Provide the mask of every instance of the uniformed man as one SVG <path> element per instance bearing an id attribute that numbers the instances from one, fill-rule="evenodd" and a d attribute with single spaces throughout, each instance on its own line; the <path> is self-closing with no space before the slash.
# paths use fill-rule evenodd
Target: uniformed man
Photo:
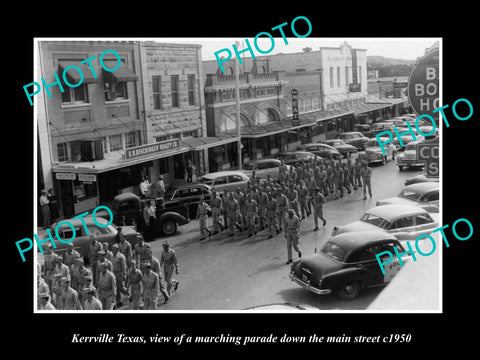
<path id="1" fill-rule="evenodd" d="M 133 310 L 137 310 L 140 309 L 140 305 L 143 292 L 143 275 L 141 271 L 137 267 L 137 263 L 135 260 L 131 260 L 129 264 L 129 270 L 127 278 L 127 287 L 131 295 L 130 300 L 132 304 Z"/>
<path id="2" fill-rule="evenodd" d="M 350 184 L 354 190 L 357 190 L 357 188 L 355 184 L 355 171 L 354 164 L 352 163 L 350 158 L 347 159 L 348 177 L 348 184 L 350 188 Z"/>
<path id="3" fill-rule="evenodd" d="M 176 290 L 177 290 L 179 283 L 177 280 L 173 279 L 173 274 L 179 274 L 179 267 L 176 254 L 174 250 L 170 248 L 169 243 L 166 241 L 162 243 L 163 249 L 160 259 L 160 263 L 163 268 L 165 279 L 167 286 L 167 294 L 171 295 L 172 286 Z"/>
<path id="4" fill-rule="evenodd" d="M 334 180 L 333 165 L 332 161 L 329 161 L 327 164 L 325 169 L 327 174 L 327 179 L 326 184 L 327 182 L 327 187 L 332 195 L 334 192 Z"/>
<path id="5" fill-rule="evenodd" d="M 361 174 L 362 166 L 360 158 L 357 157 L 355 161 L 354 168 L 355 185 L 357 188 L 362 187 Z"/>
<path id="6" fill-rule="evenodd" d="M 128 266 L 129 262 L 133 257 L 133 252 L 132 247 L 129 241 L 126 240 L 126 236 L 123 232 L 120 237 L 120 241 L 118 244 L 118 248 L 121 254 L 122 253 L 125 257 L 125 259 Z"/>
<path id="7" fill-rule="evenodd" d="M 238 187 L 235 193 L 235 199 L 237 200 L 239 208 L 239 221 L 237 221 L 237 224 L 241 224 L 242 225 L 238 225 L 240 231 L 242 231 L 246 226 L 245 207 L 246 195 L 242 192 L 240 188 Z"/>
<path id="8" fill-rule="evenodd" d="M 222 227 L 220 220 L 220 216 L 222 213 L 222 199 L 220 198 L 215 190 L 214 191 L 213 189 L 210 203 L 211 207 L 212 216 L 213 228 L 213 236 L 221 231 Z"/>
<path id="9" fill-rule="evenodd" d="M 229 195 L 227 190 L 221 195 L 222 205 L 221 209 L 222 207 L 223 222 L 223 226 L 222 231 L 228 228 L 228 222 L 227 207 L 229 200 Z"/>
<path id="10" fill-rule="evenodd" d="M 105 262 L 101 262 L 97 265 L 100 270 L 98 281 L 98 296 L 104 310 L 112 310 L 115 304 L 116 290 L 117 288 L 115 276 L 112 272 L 107 269 L 107 265 Z"/>
<path id="11" fill-rule="evenodd" d="M 93 276 L 93 281 L 95 285 L 97 284 L 98 262 L 98 252 L 102 250 L 102 245 L 97 239 L 95 235 L 94 235 L 90 237 L 89 254 L 89 262 Z"/>
<path id="12" fill-rule="evenodd" d="M 323 194 L 321 193 L 319 188 L 316 188 L 314 192 L 313 199 L 314 216 L 314 220 L 315 226 L 314 231 L 318 231 L 318 218 L 322 219 L 324 227 L 326 224 L 326 220 L 323 215 L 323 206 L 326 202 L 326 200 Z"/>
<path id="13" fill-rule="evenodd" d="M 74 285 L 74 289 L 79 293 L 80 302 L 83 303 L 84 299 L 83 294 L 81 291 L 87 284 L 87 277 L 89 277 L 93 283 L 93 278 L 91 270 L 90 270 L 84 266 L 84 258 L 78 258 L 75 261 L 74 269 L 75 268 L 74 276 L 76 276 L 71 280 Z"/>
<path id="14" fill-rule="evenodd" d="M 77 291 L 70 287 L 70 279 L 66 277 L 62 277 L 60 281 L 62 287 L 61 292 L 61 296 L 60 294 L 59 299 L 57 302 L 57 310 L 83 310 L 79 300 Z"/>
<path id="15" fill-rule="evenodd" d="M 325 197 L 326 196 L 328 195 L 327 182 L 327 173 L 325 169 L 325 167 L 322 163 L 322 165 L 320 165 L 319 169 L 316 179 L 317 188 L 318 186 Z"/>
<path id="16" fill-rule="evenodd" d="M 289 203 L 289 208 L 294 210 L 297 217 L 300 218 L 300 212 L 298 196 L 298 192 L 296 189 L 296 185 L 292 184 L 290 184 L 289 189 L 287 192 L 287 196 Z"/>
<path id="17" fill-rule="evenodd" d="M 98 252 L 98 263 L 105 263 L 108 271 L 112 272 L 113 270 L 113 265 L 111 261 L 106 258 L 104 249 Z M 96 278 L 98 282 L 99 273 L 100 275 L 101 270 L 98 266 L 97 269 L 97 271 Z M 95 286 L 97 285 L 96 283 Z"/>
<path id="18" fill-rule="evenodd" d="M 93 278 L 91 275 L 87 275 L 84 279 L 84 285 L 82 289 L 83 290 L 77 290 L 79 298 L 79 300 L 83 307 L 86 299 L 86 295 L 84 290 L 83 289 L 87 288 L 92 290 L 94 294 L 93 294 L 98 300 L 98 292 L 96 288 L 93 284 Z"/>
<path id="19" fill-rule="evenodd" d="M 159 278 L 157 273 L 151 271 L 151 266 L 150 262 L 146 261 L 143 265 L 145 270 L 143 276 L 143 299 L 145 310 L 157 310 L 157 301 L 159 293 Z"/>
<path id="20" fill-rule="evenodd" d="M 343 187 L 347 188 L 348 194 L 351 194 L 351 191 L 349 183 L 350 181 L 350 175 L 349 168 L 347 163 L 343 163 L 342 165 L 343 175 Z"/>
<path id="21" fill-rule="evenodd" d="M 50 290 L 48 285 L 40 274 L 38 274 L 37 277 L 37 307 L 39 310 L 42 303 L 41 300 L 41 294 L 46 294 L 48 297 L 49 300 L 50 296 Z"/>
<path id="22" fill-rule="evenodd" d="M 258 206 L 258 217 L 260 230 L 262 230 L 266 228 L 266 219 L 267 207 L 268 197 L 264 189 L 260 188 L 258 190 L 258 198 L 257 202 Z"/>
<path id="23" fill-rule="evenodd" d="M 273 237 L 273 235 L 278 234 L 279 230 L 277 224 L 277 202 L 273 194 L 269 194 L 268 196 L 268 200 L 266 208 L 267 214 L 267 224 L 269 236 L 269 239 Z"/>
<path id="24" fill-rule="evenodd" d="M 300 184 L 298 190 L 298 194 L 299 204 L 301 215 L 301 220 L 305 219 L 305 215 L 308 217 L 310 214 L 308 207 L 309 193 L 304 181 L 300 179 Z"/>
<path id="25" fill-rule="evenodd" d="M 167 291 L 163 282 L 163 278 L 162 274 L 161 265 L 160 261 L 155 256 L 154 257 L 151 249 L 147 250 L 148 257 L 147 258 L 147 262 L 150 263 L 151 269 L 151 271 L 157 274 L 158 276 L 158 286 L 159 290 L 163 296 L 164 298 L 164 303 L 167 303 L 170 297 L 170 296 Z"/>
<path id="26" fill-rule="evenodd" d="M 130 295 L 126 287 L 125 288 L 125 283 L 127 271 L 126 259 L 124 255 L 120 252 L 118 244 L 112 244 L 112 256 L 111 260 L 112 266 L 112 271 L 115 276 L 117 288 L 116 295 L 116 299 L 117 307 L 121 307 L 121 293 L 129 297 Z"/>
<path id="27" fill-rule="evenodd" d="M 367 187 L 369 192 L 370 198 L 372 197 L 371 182 L 372 172 L 371 168 L 368 167 L 366 162 L 365 161 L 362 165 L 361 175 L 363 184 L 363 193 L 364 197 L 363 200 L 367 199 L 366 195 Z"/>
<path id="28" fill-rule="evenodd" d="M 305 184 L 309 193 L 309 198 L 311 197 L 314 192 L 314 191 L 317 186 L 317 185 L 314 178 L 308 178 L 305 180 Z M 308 213 L 311 214 L 312 212 L 310 198 L 309 201 L 307 203 Z"/>
<path id="29" fill-rule="evenodd" d="M 85 299 L 84 306 L 84 310 L 103 310 L 101 301 L 94 296 L 96 290 L 92 287 L 88 286 L 82 289 L 83 294 L 84 292 Z"/>
<path id="30" fill-rule="evenodd" d="M 105 253 L 105 258 L 110 261 L 112 257 L 113 254 L 111 250 L 109 250 L 109 243 L 107 242 L 103 242 L 102 244 L 103 250 Z"/>
<path id="31" fill-rule="evenodd" d="M 137 262 L 137 264 L 140 264 L 140 269 L 142 270 L 141 266 L 143 265 L 147 258 L 146 250 L 151 248 L 150 244 L 146 242 L 141 234 L 138 234 L 136 240 L 137 238 L 137 242 L 134 248 L 134 257 Z"/>
<path id="32" fill-rule="evenodd" d="M 40 310 L 56 310 L 55 306 L 49 301 L 50 297 L 49 293 L 47 292 L 42 292 L 38 294 L 39 305 L 38 308 Z"/>
<path id="33" fill-rule="evenodd" d="M 301 252 L 299 248 L 299 244 L 300 220 L 296 217 L 293 209 L 288 209 L 288 216 L 285 220 L 285 236 L 287 240 L 287 264 L 290 264 L 292 261 L 292 246 L 298 254 L 298 257 L 301 257 Z"/>
<path id="34" fill-rule="evenodd" d="M 73 242 L 72 244 L 71 242 L 67 244 L 67 249 L 63 256 L 63 262 L 66 266 L 70 268 L 74 263 L 74 259 L 80 257 L 80 253 L 76 250 L 74 249 Z"/>
<path id="35" fill-rule="evenodd" d="M 55 260 L 57 256 L 53 251 L 52 249 L 53 249 L 52 245 L 50 243 L 46 245 L 46 249 L 44 255 L 44 263 L 45 275 L 44 273 L 45 280 L 50 290 L 50 298 L 54 297 L 53 296 L 53 281 L 54 279 L 53 274 L 55 267 Z"/>
<path id="36" fill-rule="evenodd" d="M 227 211 L 229 230 L 229 235 L 227 236 L 234 236 L 234 231 L 233 229 L 235 225 L 239 228 L 238 222 L 237 221 L 240 216 L 240 211 L 239 204 L 237 200 L 234 196 L 232 192 L 229 195 L 229 200 L 227 204 Z"/>
<path id="37" fill-rule="evenodd" d="M 343 197 L 343 192 L 344 174 L 343 170 L 341 166 L 341 162 L 337 162 L 335 165 L 333 172 L 334 172 L 335 192 L 335 198 L 337 199 L 339 198 L 338 194 L 340 191 L 340 197 Z"/>
<path id="38" fill-rule="evenodd" d="M 200 201 L 198 205 L 197 210 L 196 220 L 199 221 L 200 234 L 201 236 L 199 240 L 204 240 L 208 233 L 208 236 L 212 235 L 208 229 L 207 223 L 208 217 L 208 211 L 210 211 L 211 210 L 209 206 L 204 200 L 203 196 L 200 196 Z"/>
<path id="39" fill-rule="evenodd" d="M 250 237 L 254 235 L 256 235 L 256 228 L 255 221 L 257 213 L 258 206 L 256 201 L 252 198 L 252 193 L 249 193 L 246 200 L 245 205 L 245 213 L 247 224 L 248 233 L 248 237 Z"/>
<path id="40" fill-rule="evenodd" d="M 282 230 L 283 228 L 286 215 L 288 207 L 288 199 L 285 193 L 285 189 L 280 188 L 277 192 L 277 207 L 278 217 L 279 229 Z"/>

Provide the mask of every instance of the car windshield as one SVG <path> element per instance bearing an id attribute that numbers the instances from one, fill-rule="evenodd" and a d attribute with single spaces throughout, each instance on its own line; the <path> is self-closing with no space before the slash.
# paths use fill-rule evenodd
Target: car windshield
<path id="1" fill-rule="evenodd" d="M 333 146 L 345 145 L 343 144 L 345 143 L 341 140 L 334 140 L 336 141 L 332 141 L 329 143 Z"/>
<path id="2" fill-rule="evenodd" d="M 422 194 L 406 189 L 404 189 L 400 192 L 399 197 L 400 197 L 408 199 L 415 201 L 419 201 L 422 196 Z"/>
<path id="3" fill-rule="evenodd" d="M 211 179 L 202 177 L 202 178 L 199 179 L 200 182 L 204 184 L 211 185 L 214 183 L 214 179 Z"/>
<path id="4" fill-rule="evenodd" d="M 379 147 L 379 143 L 377 139 L 375 138 L 376 139 L 371 139 L 367 142 L 366 146 L 369 147 Z M 383 141 L 383 138 L 379 138 L 382 139 Z"/>
<path id="5" fill-rule="evenodd" d="M 329 257 L 334 259 L 338 261 L 343 261 L 344 257 L 345 259 L 346 252 L 343 248 L 336 244 L 332 242 L 329 242 L 325 243 L 321 250 L 321 252 Z"/>
<path id="6" fill-rule="evenodd" d="M 408 150 L 413 151 L 411 150 L 416 150 L 416 144 L 414 143 L 410 143 L 406 145 L 405 149 L 406 151 Z"/>
<path id="7" fill-rule="evenodd" d="M 253 170 L 254 168 L 254 164 L 248 164 L 248 163 L 244 165 L 244 169 L 247 170 Z"/>
<path id="8" fill-rule="evenodd" d="M 365 213 L 360 220 L 360 221 L 368 223 L 375 226 L 383 229 L 387 229 L 390 225 L 390 223 L 386 220 L 378 216 L 372 214 L 366 213 Z"/>

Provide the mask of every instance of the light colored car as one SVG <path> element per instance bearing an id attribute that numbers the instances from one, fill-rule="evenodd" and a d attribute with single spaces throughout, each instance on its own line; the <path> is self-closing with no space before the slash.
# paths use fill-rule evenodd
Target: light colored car
<path id="1" fill-rule="evenodd" d="M 439 182 L 422 182 L 407 186 L 403 189 L 401 191 L 398 196 L 385 199 L 376 202 L 377 206 L 381 205 L 394 204 L 423 205 L 439 205 Z"/>
<path id="2" fill-rule="evenodd" d="M 332 232 L 332 236 L 353 231 L 359 231 L 377 229 L 383 230 L 395 236 L 398 240 L 405 241 L 415 240 L 419 235 L 426 234 L 431 234 L 432 230 L 438 228 L 439 224 L 439 213 L 430 213 L 420 206 L 400 204 L 390 204 L 375 207 L 367 210 L 359 220 L 343 226 L 335 226 Z"/>
<path id="3" fill-rule="evenodd" d="M 329 145 L 321 143 L 309 143 L 303 144 L 297 146 L 297 151 L 306 151 L 323 158 L 330 159 L 341 160 L 343 156 L 334 148 Z"/>
<path id="4" fill-rule="evenodd" d="M 405 150 L 406 145 L 414 141 L 422 141 L 426 139 L 422 136 L 417 134 L 416 130 L 415 133 L 415 140 L 411 134 L 406 134 L 401 136 L 402 144 L 400 142 L 399 138 L 394 133 L 394 137 L 391 143 L 394 145 L 397 150 L 397 151 L 401 151 Z"/>
<path id="5" fill-rule="evenodd" d="M 417 160 L 417 154 L 416 150 L 418 144 L 423 141 L 414 141 L 407 144 L 403 153 L 402 153 L 397 156 L 396 163 L 400 171 L 404 169 L 405 167 L 409 167 L 424 166 L 426 162 Z"/>
<path id="6" fill-rule="evenodd" d="M 388 138 L 380 137 L 380 141 L 385 144 L 383 146 L 385 153 L 384 155 L 381 148 L 377 138 L 373 138 L 368 141 L 366 145 L 365 151 L 359 152 L 358 157 L 363 161 L 368 162 L 366 163 L 379 162 L 385 164 L 390 157 L 394 161 L 397 152 L 395 146 L 390 143 L 386 143 L 388 140 Z"/>
<path id="7" fill-rule="evenodd" d="M 255 170 L 255 175 L 265 180 L 269 174 L 274 179 L 279 179 L 280 171 L 281 161 L 277 159 L 257 159 L 259 160 L 254 160 L 244 164 L 244 169 L 241 171 L 249 177 L 251 177 L 253 170 Z M 285 165 L 287 171 L 290 171 L 290 165 Z"/>
<path id="8" fill-rule="evenodd" d="M 353 153 L 357 153 L 358 151 L 356 147 L 352 145 L 346 144 L 343 140 L 339 139 L 331 139 L 323 141 L 320 143 L 324 143 L 336 149 L 342 156 L 346 157 L 350 157 Z"/>
<path id="9" fill-rule="evenodd" d="M 408 179 L 405 182 L 405 186 L 407 186 L 415 183 L 428 182 L 439 182 L 439 177 L 428 177 L 426 176 L 424 168 L 423 168 L 418 175 Z"/>
<path id="10" fill-rule="evenodd" d="M 346 144 L 354 146 L 359 150 L 364 150 L 367 142 L 368 142 L 369 138 L 365 136 L 360 132 L 345 132 L 337 135 L 336 138 L 343 140 Z"/>
<path id="11" fill-rule="evenodd" d="M 226 191 L 234 191 L 238 188 L 245 189 L 250 178 L 244 173 L 240 171 L 221 171 L 203 175 L 199 180 L 201 182 L 210 186 L 212 189 L 217 191 L 217 193 L 222 193 Z"/>

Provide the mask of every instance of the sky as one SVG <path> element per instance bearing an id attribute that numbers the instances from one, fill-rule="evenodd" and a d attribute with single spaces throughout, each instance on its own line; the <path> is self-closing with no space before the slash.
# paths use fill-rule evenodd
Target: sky
<path id="1" fill-rule="evenodd" d="M 441 42 L 441 38 L 312 38 L 308 37 L 304 38 L 287 38 L 288 44 L 285 44 L 282 38 L 275 38 L 274 48 L 269 54 L 302 52 L 302 48 L 309 47 L 314 51 L 322 47 L 338 47 L 345 41 L 354 48 L 367 49 L 367 56 L 379 55 L 390 58 L 409 60 L 414 60 L 424 55 L 425 49 L 430 47 L 437 41 Z M 246 39 L 238 38 L 158 38 L 154 39 L 148 39 L 160 42 L 189 43 L 202 45 L 202 60 L 216 60 L 214 53 L 224 48 L 228 48 L 233 52 L 232 45 L 237 41 L 241 43 Z M 258 38 L 258 47 L 266 52 L 273 45 L 268 37 L 264 36 Z M 254 50 L 253 38 L 248 38 L 248 40 Z M 256 56 L 265 55 L 255 51 Z M 248 50 L 244 56 L 250 57 Z M 222 55 L 226 55 L 225 51 Z"/>

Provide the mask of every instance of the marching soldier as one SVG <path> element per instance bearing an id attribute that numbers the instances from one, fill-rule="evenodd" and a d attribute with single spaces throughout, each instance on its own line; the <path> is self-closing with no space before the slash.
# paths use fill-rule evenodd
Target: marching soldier
<path id="1" fill-rule="evenodd" d="M 350 193 L 351 195 L 350 184 L 349 186 L 350 179 L 350 175 L 349 168 L 347 163 L 343 163 L 342 167 L 343 169 L 343 185 L 347 190 L 349 195 Z"/>
<path id="2" fill-rule="evenodd" d="M 227 189 L 222 195 L 221 197 L 222 203 L 221 210 L 222 208 L 223 222 L 223 228 L 222 230 L 226 229 L 228 227 L 228 223 L 227 206 L 229 201 L 229 197 Z"/>
<path id="3" fill-rule="evenodd" d="M 217 234 L 222 228 L 222 226 L 220 222 L 220 216 L 222 212 L 222 199 L 220 198 L 215 190 L 213 190 L 212 193 L 211 201 L 210 202 L 212 211 L 213 231 L 213 235 Z"/>
<path id="4" fill-rule="evenodd" d="M 255 220 L 257 212 L 257 202 L 252 198 L 252 194 L 250 192 L 247 196 L 247 199 L 245 203 L 245 212 L 247 223 L 248 233 L 248 237 L 251 237 L 252 235 L 256 235 L 256 231 Z"/>
<path id="5" fill-rule="evenodd" d="M 152 271 L 151 268 L 151 262 L 147 261 L 143 265 L 145 271 L 142 278 L 143 284 L 143 298 L 144 306 L 146 310 L 157 310 L 157 301 L 159 293 L 159 278 L 158 274 Z"/>
<path id="6" fill-rule="evenodd" d="M 53 251 L 52 248 L 53 248 L 51 244 L 47 244 L 45 253 L 44 254 L 45 281 L 50 289 L 50 298 L 54 297 L 53 296 L 53 282 L 54 278 L 53 274 L 55 269 L 55 260 L 57 256 Z"/>
<path id="7" fill-rule="evenodd" d="M 107 269 L 107 264 L 104 262 L 100 262 L 98 265 L 100 272 L 98 279 L 98 295 L 101 302 L 103 310 L 112 310 L 115 304 L 116 290 L 117 289 L 115 276 L 112 272 Z"/>
<path id="8" fill-rule="evenodd" d="M 318 231 L 318 218 L 322 219 L 324 227 L 326 224 L 326 220 L 323 215 L 323 206 L 326 202 L 326 200 L 323 194 L 321 193 L 319 188 L 316 188 L 314 192 L 313 199 L 314 216 L 314 220 L 315 226 L 314 231 Z"/>
<path id="9" fill-rule="evenodd" d="M 352 163 L 350 158 L 347 159 L 348 177 L 348 185 L 350 188 L 350 184 L 352 186 L 354 190 L 357 190 L 357 188 L 355 184 L 355 171 L 354 164 Z"/>
<path id="10" fill-rule="evenodd" d="M 127 290 L 125 286 L 125 280 L 127 272 L 127 265 L 125 256 L 120 252 L 119 253 L 119 248 L 118 244 L 112 244 L 112 256 L 111 260 L 112 264 L 112 271 L 115 276 L 117 288 L 116 295 L 116 299 L 117 307 L 121 306 L 121 293 L 129 297 L 130 295 Z"/>
<path id="11" fill-rule="evenodd" d="M 272 193 L 268 195 L 267 208 L 267 222 L 269 237 L 267 238 L 272 238 L 275 233 L 278 234 L 279 232 L 277 225 L 276 216 L 277 218 L 277 202 Z"/>
<path id="12" fill-rule="evenodd" d="M 160 262 L 161 266 L 163 266 L 165 281 L 167 285 L 167 289 L 168 295 L 171 295 L 171 290 L 173 286 L 175 291 L 177 290 L 179 282 L 173 279 L 173 274 L 179 274 L 179 268 L 175 251 L 169 247 L 169 243 L 166 241 L 162 244 L 163 248 L 163 252 L 161 253 Z"/>
<path id="13" fill-rule="evenodd" d="M 327 187 L 330 191 L 330 193 L 334 194 L 334 179 L 333 166 L 332 161 L 329 161 L 326 166 L 327 180 L 326 179 Z"/>
<path id="14" fill-rule="evenodd" d="M 357 157 L 355 161 L 354 168 L 355 185 L 357 188 L 362 187 L 361 174 L 362 166 L 360 158 Z"/>
<path id="15" fill-rule="evenodd" d="M 291 184 L 289 189 L 287 193 L 287 198 L 289 202 L 289 208 L 294 210 L 297 217 L 300 218 L 299 210 L 298 193 L 293 184 Z"/>
<path id="16" fill-rule="evenodd" d="M 292 246 L 298 254 L 298 257 L 301 257 L 302 254 L 299 248 L 299 242 L 298 244 L 299 235 L 300 223 L 299 219 L 295 215 L 293 209 L 288 209 L 288 216 L 285 220 L 285 236 L 287 240 L 287 264 L 290 264 L 292 261 Z"/>
<path id="17" fill-rule="evenodd" d="M 242 192 L 240 188 L 237 188 L 236 192 L 235 193 L 235 199 L 237 200 L 239 207 L 239 215 L 240 221 L 235 222 L 238 223 L 236 224 L 241 223 L 241 227 L 237 226 L 241 232 L 245 227 L 246 223 L 245 212 L 245 205 L 246 197 L 244 193 Z"/>
<path id="18" fill-rule="evenodd" d="M 367 186 L 369 192 L 370 198 L 372 197 L 371 182 L 372 172 L 371 168 L 368 167 L 366 162 L 365 161 L 362 165 L 361 175 L 363 184 L 363 192 L 364 196 L 363 200 L 367 199 L 366 194 Z"/>
<path id="19" fill-rule="evenodd" d="M 234 225 L 238 227 L 240 230 L 240 228 L 237 221 L 240 215 L 240 209 L 238 201 L 234 197 L 233 193 L 229 193 L 229 200 L 226 207 L 227 211 L 228 222 L 229 228 L 229 235 L 227 236 L 234 236 L 234 231 L 233 229 Z"/>
<path id="20" fill-rule="evenodd" d="M 199 222 L 200 233 L 201 237 L 199 240 L 204 240 L 206 236 L 207 232 L 209 237 L 211 234 L 207 227 L 208 213 L 209 210 L 210 212 L 210 208 L 208 205 L 204 200 L 203 196 L 201 197 L 200 198 L 200 203 L 198 204 L 197 211 L 196 220 L 200 221 Z"/>
<path id="21" fill-rule="evenodd" d="M 67 244 L 67 249 L 63 256 L 63 262 L 66 266 L 70 268 L 74 263 L 74 259 L 78 258 L 80 257 L 80 253 L 76 250 L 74 249 L 73 242 L 72 244 L 71 242 Z"/>
<path id="22" fill-rule="evenodd" d="M 259 188 L 258 191 L 258 198 L 257 202 L 258 206 L 258 214 L 260 230 L 261 230 L 265 229 L 266 225 L 266 216 L 267 210 L 268 196 L 263 189 Z"/>
<path id="23" fill-rule="evenodd" d="M 133 310 L 138 310 L 140 307 L 141 300 L 143 292 L 143 275 L 141 271 L 136 266 L 137 262 L 135 260 L 131 260 L 129 264 L 130 269 L 128 274 L 127 281 L 127 287 L 131 295 L 131 301 Z"/>
<path id="24" fill-rule="evenodd" d="M 329 195 L 328 194 L 327 183 L 327 173 L 323 164 L 321 165 L 320 165 L 318 173 L 316 179 L 318 179 L 316 182 L 317 186 L 320 188 L 324 195 L 325 196 Z"/>
<path id="25" fill-rule="evenodd" d="M 150 268 L 152 272 L 157 274 L 158 276 L 158 288 L 164 298 L 164 303 L 167 303 L 170 297 L 169 293 L 167 291 L 163 282 L 163 278 L 161 268 L 161 264 L 159 260 L 152 254 L 152 250 L 151 249 L 147 251 L 148 256 L 146 262 L 150 264 Z"/>
<path id="26" fill-rule="evenodd" d="M 132 247 L 129 241 L 126 240 L 126 236 L 123 232 L 120 237 L 120 241 L 118 244 L 118 248 L 121 254 L 122 253 L 125 257 L 125 261 L 126 259 L 127 267 L 132 257 L 133 259 L 133 254 Z"/>
<path id="27" fill-rule="evenodd" d="M 90 240 L 89 253 L 89 261 L 91 268 L 91 269 L 93 276 L 93 281 L 95 285 L 97 284 L 98 262 L 98 252 L 102 251 L 103 248 L 101 243 L 97 240 L 95 235 L 93 235 Z"/>
<path id="28" fill-rule="evenodd" d="M 60 280 L 61 286 L 59 301 L 58 300 L 55 307 L 59 310 L 83 310 L 79 300 L 77 291 L 70 287 L 70 279 L 66 277 L 62 277 Z"/>
<path id="29" fill-rule="evenodd" d="M 308 207 L 309 193 L 309 192 L 303 180 L 300 180 L 300 185 L 298 189 L 298 196 L 301 215 L 301 220 L 305 219 L 305 213 L 307 216 L 307 218 L 310 214 Z"/>
<path id="30" fill-rule="evenodd" d="M 338 193 L 339 191 L 340 193 L 340 197 L 343 197 L 343 171 L 340 165 L 340 161 L 336 163 L 334 168 L 333 170 L 335 186 L 335 198 L 337 199 L 339 198 Z"/>
<path id="31" fill-rule="evenodd" d="M 309 197 L 311 197 L 314 192 L 314 191 L 317 186 L 317 185 L 314 179 L 312 178 L 307 178 L 305 182 L 305 184 L 309 193 Z M 307 203 L 308 213 L 311 214 L 312 212 L 311 207 L 311 203 L 310 198 L 309 201 Z"/>
<path id="32" fill-rule="evenodd" d="M 279 229 L 282 230 L 283 228 L 284 223 L 288 206 L 288 199 L 285 193 L 285 188 L 280 188 L 282 189 L 277 190 L 277 209 L 278 215 Z"/>
<path id="33" fill-rule="evenodd" d="M 146 243 L 142 235 L 138 233 L 137 238 L 136 237 L 137 242 L 134 249 L 134 259 L 136 260 L 137 264 L 140 264 L 140 269 L 143 264 L 147 259 L 147 249 L 151 249 L 151 248 L 150 244 Z"/>

